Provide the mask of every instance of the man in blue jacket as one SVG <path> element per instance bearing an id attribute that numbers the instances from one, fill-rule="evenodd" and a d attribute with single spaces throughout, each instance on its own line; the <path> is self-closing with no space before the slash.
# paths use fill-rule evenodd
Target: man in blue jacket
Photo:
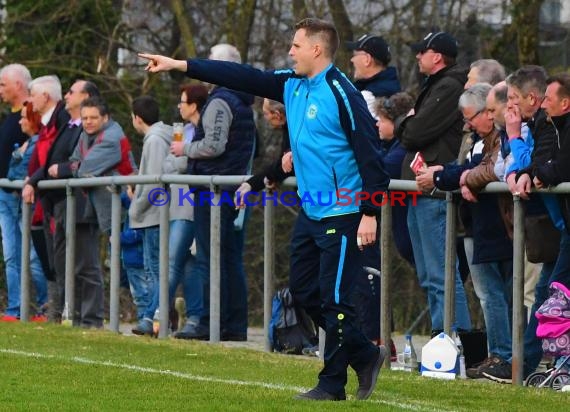
<path id="1" fill-rule="evenodd" d="M 359 249 L 375 243 L 379 202 L 372 203 L 373 194 L 387 189 L 389 180 L 379 156 L 379 142 L 364 99 L 344 75 L 331 64 L 340 41 L 333 24 L 309 17 L 298 23 L 289 54 L 294 63 L 294 69 L 263 71 L 235 63 L 192 59 L 183 61 L 157 55 L 143 54 L 139 55 L 149 60 L 147 71 L 156 72 L 174 69 L 185 72 L 188 76 L 279 101 L 285 103 L 299 193 L 303 206 L 296 223 L 292 240 L 290 287 L 295 299 L 326 332 L 324 363 L 317 386 L 309 391 L 298 395 L 296 399 L 317 400 L 344 400 L 348 365 L 356 371 L 359 383 L 356 398 L 367 399 L 373 391 L 387 349 L 374 346 L 355 325 L 354 304 L 351 299 L 358 275 L 362 273 Z M 370 197 L 360 202 L 355 202 L 357 192 Z M 343 194 L 343 202 L 338 197 L 340 188 Z M 345 200 L 348 192 L 350 201 Z"/>

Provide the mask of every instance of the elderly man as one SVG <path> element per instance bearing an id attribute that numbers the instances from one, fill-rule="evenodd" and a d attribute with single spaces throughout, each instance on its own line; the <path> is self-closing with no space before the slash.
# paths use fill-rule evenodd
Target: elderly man
<path id="1" fill-rule="evenodd" d="M 29 70 L 21 64 L 11 64 L 2 68 L 0 72 L 0 99 L 9 105 L 11 109 L 0 125 L 0 178 L 6 178 L 9 167 L 12 152 L 15 144 L 21 145 L 29 138 L 20 128 L 21 111 L 25 101 L 29 99 L 28 86 L 31 81 L 31 76 Z M 20 310 L 20 255 L 21 235 L 19 225 L 19 200 L 9 189 L 0 189 L 0 227 L 2 238 L 3 257 L 5 266 L 7 297 L 7 305 L 4 315 L 0 318 L 1 322 L 15 322 L 19 320 Z"/>
<path id="2" fill-rule="evenodd" d="M 511 333 L 511 323 L 509 312 L 512 299 L 512 241 L 508 234 L 505 221 L 499 210 L 498 194 L 477 194 L 487 183 L 498 180 L 493 169 L 500 147 L 499 131 L 494 127 L 493 118 L 487 110 L 487 98 L 491 88 L 490 84 L 479 83 L 466 90 L 459 99 L 459 105 L 468 127 L 482 139 L 482 145 L 474 145 L 466 163 L 459 166 L 432 167 L 435 171 L 430 182 L 430 171 L 421 172 L 417 179 L 418 185 L 423 190 L 427 190 L 434 185 L 443 190 L 455 190 L 460 188 L 463 198 L 469 202 L 472 221 L 472 237 L 465 245 L 467 255 L 473 257 L 469 264 L 474 287 L 482 307 L 486 325 L 489 356 L 480 367 L 467 371 L 470 378 L 482 378 L 484 368 L 488 365 L 501 363 L 510 358 L 512 354 Z"/>

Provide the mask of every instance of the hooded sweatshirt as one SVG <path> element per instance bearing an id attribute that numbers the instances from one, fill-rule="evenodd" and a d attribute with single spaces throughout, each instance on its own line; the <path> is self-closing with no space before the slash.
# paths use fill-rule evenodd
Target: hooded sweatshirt
<path id="1" fill-rule="evenodd" d="M 163 122 L 157 122 L 152 125 L 144 136 L 143 142 L 143 146 L 139 171 L 139 175 L 158 175 L 162 174 L 162 165 L 168 155 L 172 138 L 173 130 L 172 126 L 164 124 Z M 160 208 L 151 204 L 148 198 L 151 191 L 162 186 L 158 184 L 136 185 L 134 196 L 129 209 L 130 224 L 132 228 L 145 228 L 159 225 L 160 217 Z"/>

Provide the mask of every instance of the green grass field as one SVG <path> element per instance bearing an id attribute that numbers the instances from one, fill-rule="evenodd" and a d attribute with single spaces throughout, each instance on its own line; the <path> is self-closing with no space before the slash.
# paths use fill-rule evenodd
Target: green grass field
<path id="1" fill-rule="evenodd" d="M 291 400 L 297 392 L 314 386 L 321 363 L 316 359 L 272 354 L 199 342 L 164 340 L 118 335 L 109 332 L 80 330 L 51 325 L 25 324 L 1 324 L 0 329 L 0 411 L 66 410 L 71 411 L 176 411 L 180 410 L 225 411 L 369 410 L 454 411 L 549 411 L 566 409 L 570 402 L 570 393 L 557 393 L 549 389 L 515 388 L 508 385 L 465 381 L 439 381 L 401 372 L 382 370 L 376 390 L 368 401 L 356 401 L 352 395 L 347 402 L 305 402 Z M 351 394 L 355 392 L 356 377 L 351 371 L 347 391 Z"/>

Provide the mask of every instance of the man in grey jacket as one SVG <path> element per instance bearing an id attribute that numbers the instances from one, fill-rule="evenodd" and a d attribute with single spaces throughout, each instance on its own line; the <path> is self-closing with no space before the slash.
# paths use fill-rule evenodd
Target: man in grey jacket
<path id="1" fill-rule="evenodd" d="M 99 97 L 89 97 L 82 102 L 80 112 L 83 130 L 67 166 L 74 177 L 95 177 L 107 175 L 113 173 L 121 161 L 121 140 L 124 136 L 122 128 L 114 121 L 110 117 L 107 104 Z M 75 310 L 80 312 L 80 326 L 102 328 L 104 315 L 103 298 L 103 277 L 99 261 L 100 257 L 99 248 L 99 234 L 95 228 L 92 232 L 92 246 L 79 255 L 85 262 L 76 264 L 80 267 L 88 267 L 93 269 L 84 272 L 83 277 L 76 284 L 75 297 Z M 86 188 L 86 201 L 84 215 L 78 219 L 89 221 L 96 219 L 99 230 L 104 233 L 110 231 L 111 225 L 111 193 L 104 187 Z"/>
<path id="2" fill-rule="evenodd" d="M 155 184 L 136 185 L 129 211 L 129 215 L 131 227 L 137 229 L 143 229 L 144 272 L 146 279 L 135 280 L 145 283 L 149 299 L 149 303 L 144 312 L 143 318 L 132 331 L 136 335 L 153 335 L 153 317 L 159 302 L 159 230 L 160 208 L 153 205 L 149 199 L 152 195 L 152 190 L 162 186 Z M 133 126 L 137 132 L 144 135 L 143 146 L 139 171 L 139 175 L 158 175 L 162 173 L 162 165 L 169 152 L 173 131 L 172 127 L 159 120 L 159 104 L 152 96 L 140 96 L 132 102 L 132 120 Z M 144 288 L 144 284 L 139 286 Z"/>

